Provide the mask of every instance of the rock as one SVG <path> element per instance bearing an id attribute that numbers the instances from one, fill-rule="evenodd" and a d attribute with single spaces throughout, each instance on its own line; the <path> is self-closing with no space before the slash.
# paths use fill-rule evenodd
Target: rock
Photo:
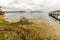
<path id="1" fill-rule="evenodd" d="M 29 24 L 30 23 L 28 18 L 24 17 L 23 16 L 20 20 L 20 24 Z"/>

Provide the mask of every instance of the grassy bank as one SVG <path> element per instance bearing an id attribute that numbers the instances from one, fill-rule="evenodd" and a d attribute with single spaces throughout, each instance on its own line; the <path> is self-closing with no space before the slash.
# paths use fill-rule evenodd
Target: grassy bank
<path id="1" fill-rule="evenodd" d="M 7 38 L 8 36 L 7 40 L 14 40 L 12 39 L 17 40 L 15 39 L 20 40 L 60 40 L 60 34 L 59 36 L 60 32 L 60 27 L 59 27 L 55 24 L 52 22 L 52 23 L 46 20 L 40 19 L 35 20 L 37 19 L 31 19 L 33 23 L 31 24 L 26 24 L 22 25 L 19 23 L 15 23 L 9 24 L 11 23 L 5 22 L 2 18 L 0 21 L 0 26 L 4 27 L 5 29 L 5 26 L 9 27 L 15 31 L 10 32 L 6 32 L 0 31 L 0 40 L 3 40 L 4 36 L 4 34 L 7 34 L 8 35 Z M 7 30 L 8 30 L 8 29 L 7 28 Z"/>

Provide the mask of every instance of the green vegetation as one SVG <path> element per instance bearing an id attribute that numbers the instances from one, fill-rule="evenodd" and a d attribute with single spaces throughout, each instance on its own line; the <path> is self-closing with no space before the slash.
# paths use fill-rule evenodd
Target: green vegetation
<path id="1" fill-rule="evenodd" d="M 0 28 L 2 26 L 3 27 L 7 26 L 8 27 L 12 26 L 12 28 L 17 26 L 19 24 L 17 23 L 11 23 L 7 22 L 3 19 L 3 15 L 0 15 Z M 4 34 L 7 32 L 5 31 L 0 31 L 0 40 L 4 40 Z"/>
<path id="2" fill-rule="evenodd" d="M 53 22 L 47 21 L 47 20 L 37 19 L 35 20 L 34 18 L 33 20 L 31 19 L 33 21 L 33 24 L 27 24 L 30 23 L 29 21 L 28 23 L 25 22 L 24 21 L 21 21 L 21 23 L 20 22 L 17 22 L 17 23 L 9 23 L 5 21 L 2 19 L 0 20 L 0 26 L 2 26 L 3 28 L 6 28 L 6 26 L 12 28 L 14 31 L 11 32 L 10 30 L 8 33 L 7 31 L 0 31 L 0 40 L 4 40 L 4 34 L 7 33 L 7 35 L 9 35 L 9 37 L 7 38 L 7 40 L 15 40 L 18 39 L 18 40 L 60 40 L 60 35 L 59 34 L 60 34 L 60 27 L 55 24 Z M 23 23 L 21 24 L 21 23 Z M 26 23 L 26 24 L 25 23 Z M 22 24 L 23 24 L 23 25 Z M 5 40 L 6 40 L 6 39 Z"/>
<path id="3" fill-rule="evenodd" d="M 20 20 L 22 21 L 15 23 L 11 23 L 7 22 L 2 18 L 4 17 L 0 15 L 0 28 L 2 26 L 3 27 L 8 26 L 6 27 L 11 27 L 17 29 L 15 28 L 19 25 L 24 25 L 25 26 L 31 24 L 33 22 L 29 22 L 25 20 Z M 0 31 L 0 40 L 3 40 L 4 36 L 4 34 L 7 32 L 5 31 Z M 22 31 L 21 29 L 20 31 Z M 27 31 L 26 29 L 25 31 Z"/>
<path id="4" fill-rule="evenodd" d="M 0 40 L 4 40 L 4 34 L 8 33 L 6 32 L 8 31 L 0 31 Z"/>

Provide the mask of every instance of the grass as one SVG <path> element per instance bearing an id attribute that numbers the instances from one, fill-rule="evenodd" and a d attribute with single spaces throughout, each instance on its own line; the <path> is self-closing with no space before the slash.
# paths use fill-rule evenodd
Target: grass
<path id="1" fill-rule="evenodd" d="M 0 40 L 4 40 L 4 34 L 8 31 L 0 31 Z"/>
<path id="2" fill-rule="evenodd" d="M 10 27 L 8 26 L 12 26 L 12 28 L 17 26 L 19 24 L 17 23 L 10 23 L 6 22 L 3 18 L 5 16 L 1 15 L 0 16 L 0 28 L 2 25 L 2 27 L 6 26 Z M 0 31 L 0 40 L 5 40 L 3 39 L 4 37 L 4 33 L 5 35 L 6 31 Z"/>
<path id="3" fill-rule="evenodd" d="M 19 38 L 21 38 L 23 40 L 60 40 L 60 34 L 59 36 L 60 32 L 60 27 L 57 26 L 57 25 L 46 20 L 40 19 L 34 20 L 36 19 L 32 20 L 34 19 L 30 19 L 33 21 L 33 24 L 28 24 L 30 25 L 26 24 L 28 25 L 24 24 L 26 25 L 22 25 L 19 23 L 9 23 L 3 20 L 2 16 L 0 19 L 0 26 L 4 26 L 2 27 L 7 26 L 9 27 L 10 25 L 13 29 L 14 30 L 16 31 L 17 35 L 19 35 Z M 0 31 L 0 40 L 3 40 L 4 36 L 4 35 L 6 32 L 7 31 L 2 32 L 4 31 Z M 15 34 L 13 32 L 10 36 L 11 37 L 14 38 L 14 36 L 11 36 Z M 10 38 L 10 39 L 11 39 L 12 38 Z M 21 39 L 19 39 L 19 40 L 20 40 Z"/>
<path id="4" fill-rule="evenodd" d="M 40 19 L 41 20 L 35 20 L 36 21 L 33 20 L 31 21 L 35 21 L 34 22 L 33 24 L 29 25 L 20 25 L 16 27 L 14 27 L 14 30 L 18 31 L 18 35 L 20 35 L 20 37 L 22 40 L 26 39 L 24 40 L 60 40 L 59 37 L 60 39 L 60 35 L 58 34 L 60 34 L 59 30 L 60 32 L 59 28 L 54 27 L 56 26 L 56 25 L 48 23 L 48 20 L 47 23 L 45 19 L 45 21 Z"/>

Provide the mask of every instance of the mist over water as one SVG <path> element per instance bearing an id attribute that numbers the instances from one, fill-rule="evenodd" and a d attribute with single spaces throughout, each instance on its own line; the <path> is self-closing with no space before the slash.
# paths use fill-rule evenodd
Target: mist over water
<path id="1" fill-rule="evenodd" d="M 44 13 L 46 12 L 39 12 L 35 13 L 28 12 L 24 13 L 5 13 L 4 15 L 5 17 L 4 18 L 6 21 L 13 22 L 17 21 L 15 22 L 19 21 L 22 16 L 27 18 L 30 19 L 42 18 L 46 18 L 48 16 L 48 12 Z"/>
<path id="2" fill-rule="evenodd" d="M 21 9 L 32 9 L 41 11 L 45 11 L 46 12 L 38 13 L 32 13 L 28 12 L 24 13 L 7 13 L 3 14 L 5 15 L 4 19 L 7 21 L 16 21 L 20 20 L 21 16 L 31 19 L 29 18 L 38 18 L 42 17 L 43 18 L 47 18 L 48 20 L 48 13 L 53 10 L 57 10 L 60 9 L 60 0 L 45 0 L 47 1 L 43 0 L 25 0 L 27 1 L 23 0 L 13 0 L 9 1 L 11 0 L 7 0 L 3 1 L 5 0 L 0 0 L 0 4 L 2 7 L 3 8 L 7 8 L 2 10 L 6 11 L 8 8 L 8 10 L 13 9 L 20 10 Z M 30 10 L 26 10 L 28 11 Z"/>

